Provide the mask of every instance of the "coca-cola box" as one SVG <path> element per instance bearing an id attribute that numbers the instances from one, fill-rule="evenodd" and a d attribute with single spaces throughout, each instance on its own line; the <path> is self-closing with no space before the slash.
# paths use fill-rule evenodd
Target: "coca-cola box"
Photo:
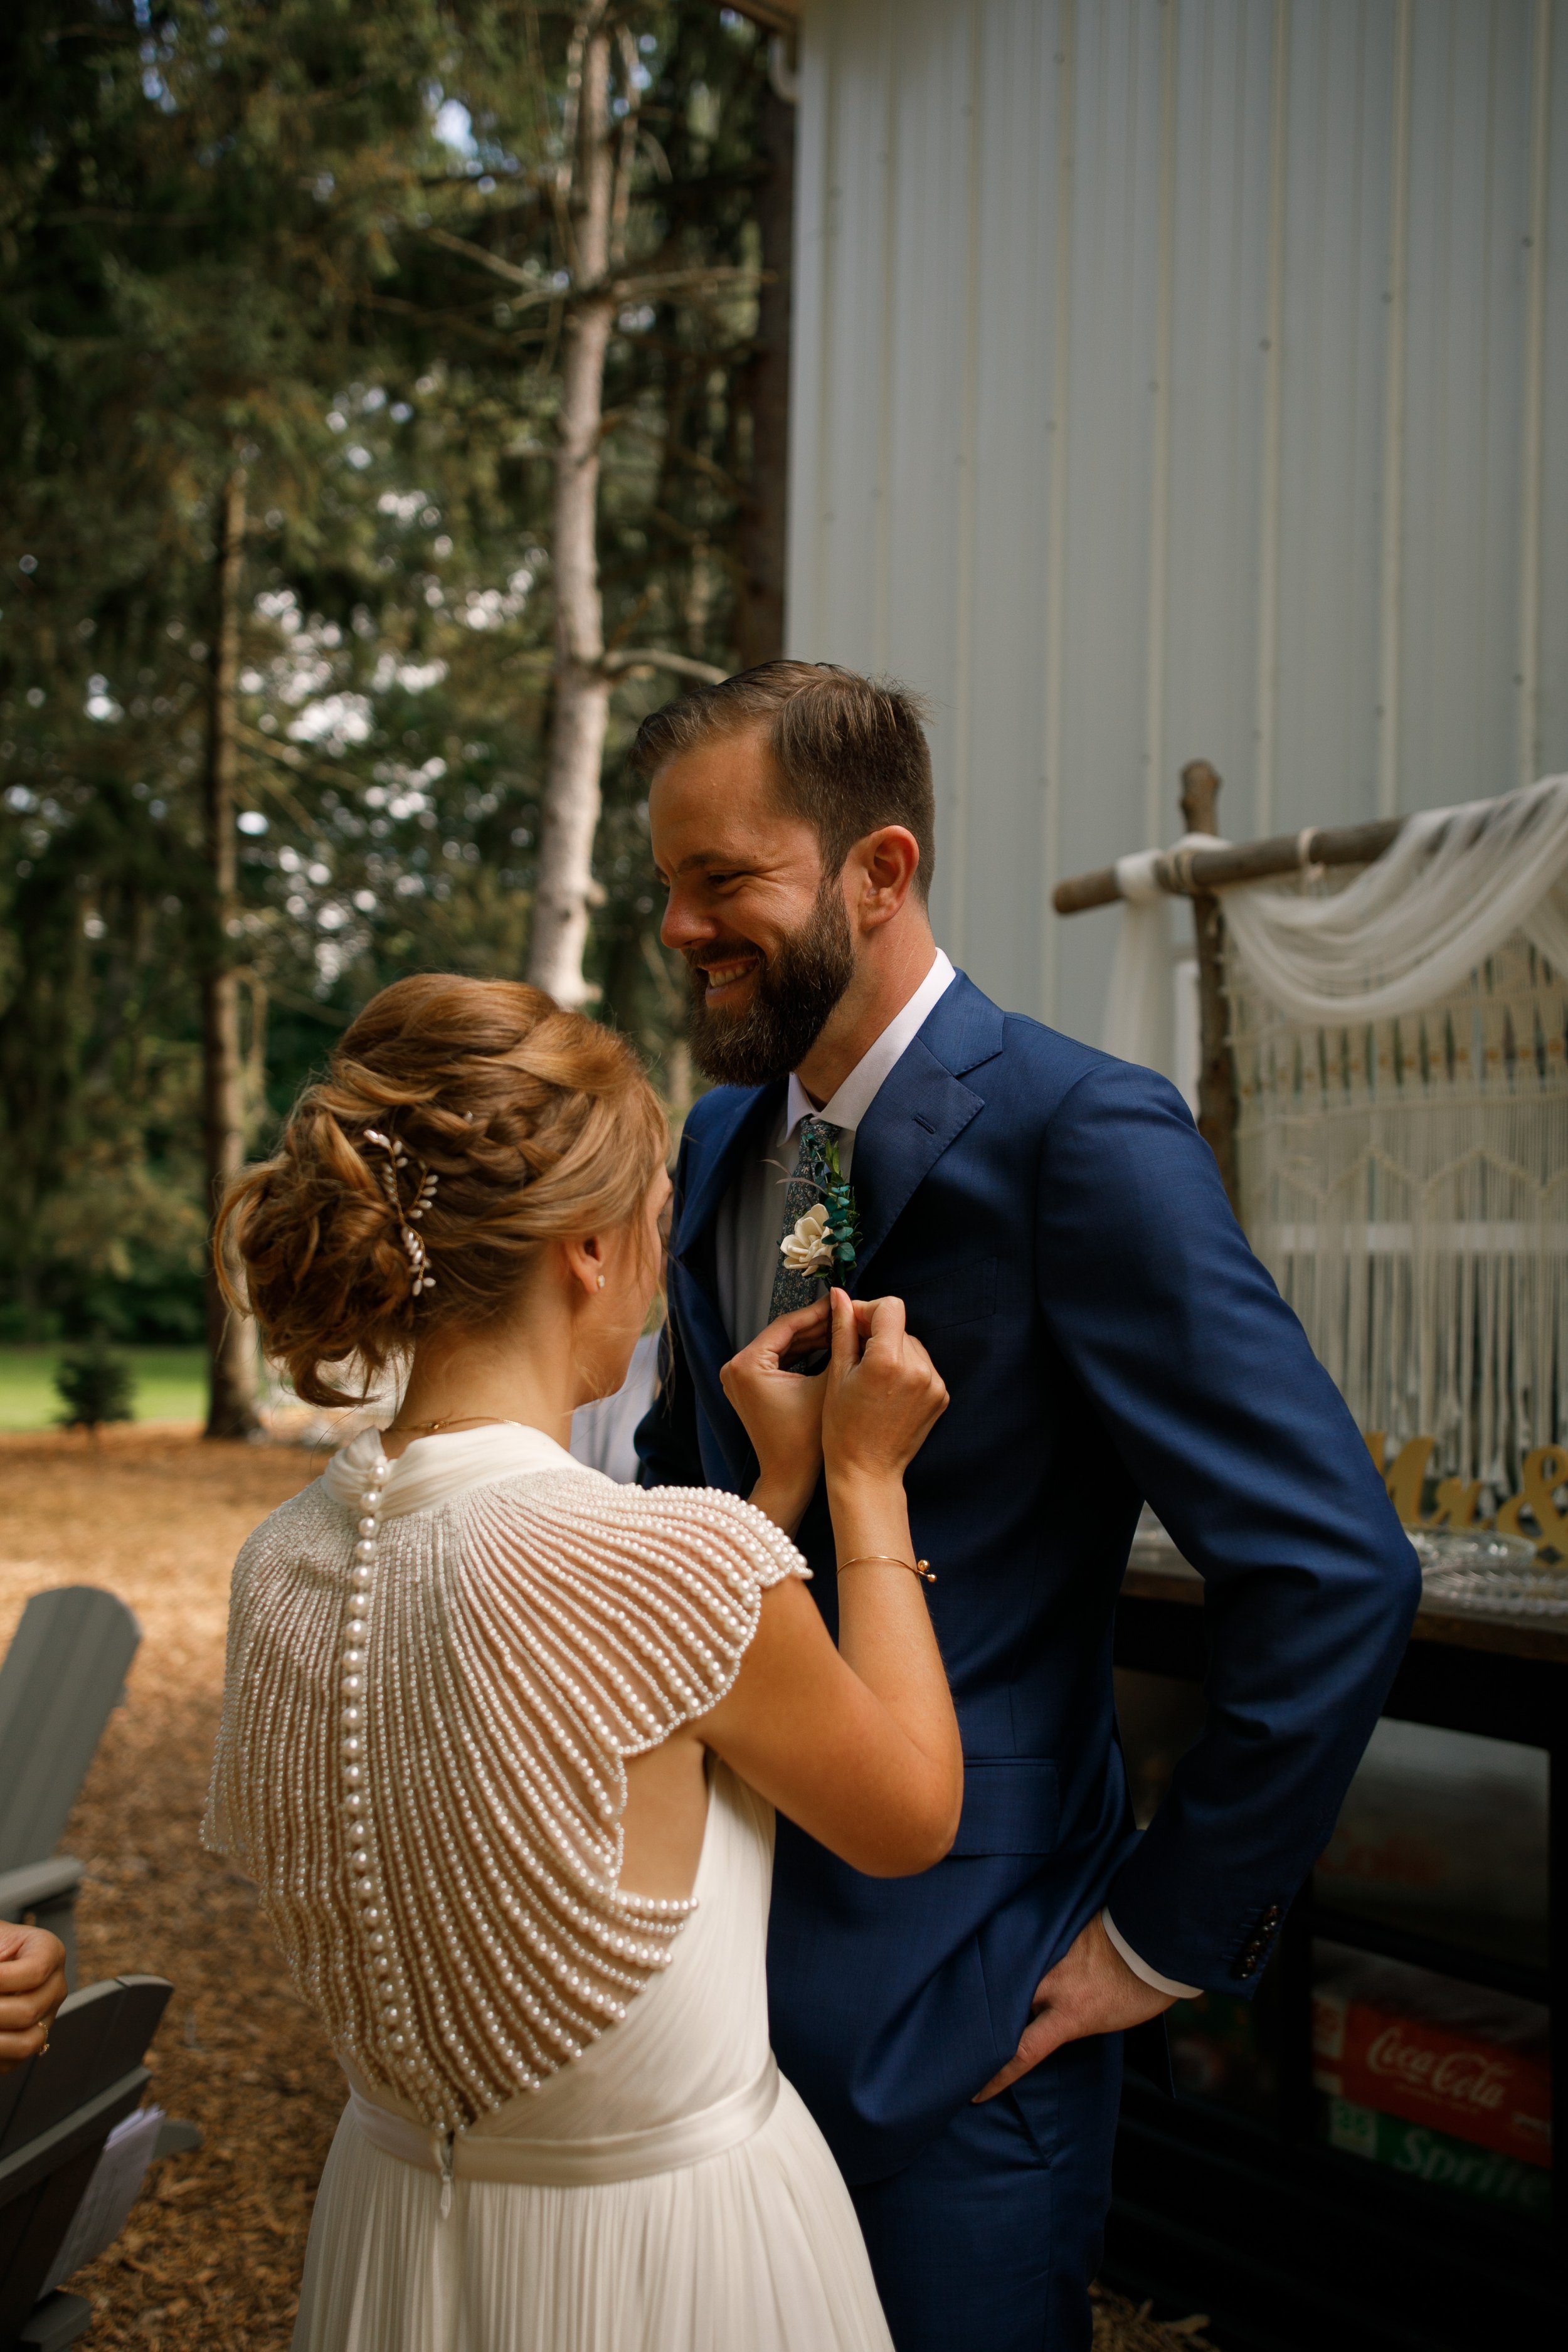
<path id="1" fill-rule="evenodd" d="M 1330 2096 L 1415 2123 L 1540 2168 L 1552 2166 L 1549 2014 L 1544 2006 L 1323 1941 L 1314 1946 L 1313 2034 L 1314 2083 Z"/>

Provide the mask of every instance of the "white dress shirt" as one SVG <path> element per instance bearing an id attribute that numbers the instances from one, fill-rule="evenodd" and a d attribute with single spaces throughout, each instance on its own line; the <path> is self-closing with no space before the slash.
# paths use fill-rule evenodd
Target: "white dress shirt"
<path id="1" fill-rule="evenodd" d="M 819 1110 L 794 1072 L 790 1076 L 784 1110 L 755 1156 L 741 1168 L 721 1207 L 716 1229 L 716 1271 L 720 1302 L 727 1330 L 737 1349 L 749 1344 L 771 1319 L 771 1302 L 784 1227 L 784 1190 L 793 1171 L 800 1122 L 814 1114 L 839 1129 L 838 1160 L 843 1175 L 850 1175 L 856 1133 L 887 1079 L 956 975 L 944 951 L 936 949 L 931 966 L 915 992 Z M 1109 1939 L 1129 1968 L 1153 1989 L 1173 1997 L 1195 1997 L 1198 1990 L 1165 1978 L 1137 1956 L 1117 1930 L 1107 1909 L 1100 1914 Z"/>

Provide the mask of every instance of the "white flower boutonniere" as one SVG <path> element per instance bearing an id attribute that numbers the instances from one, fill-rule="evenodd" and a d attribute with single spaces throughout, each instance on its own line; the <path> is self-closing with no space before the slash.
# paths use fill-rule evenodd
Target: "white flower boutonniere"
<path id="1" fill-rule="evenodd" d="M 784 1263 L 791 1271 L 809 1278 L 827 1275 L 833 1266 L 834 1250 L 829 1232 L 829 1212 L 826 1204 L 816 1204 L 804 1213 L 796 1222 L 793 1232 L 784 1237 L 779 1245 Z"/>

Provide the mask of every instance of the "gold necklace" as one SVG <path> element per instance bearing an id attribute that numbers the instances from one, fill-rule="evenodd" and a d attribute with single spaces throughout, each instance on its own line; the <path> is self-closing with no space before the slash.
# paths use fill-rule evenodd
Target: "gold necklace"
<path id="1" fill-rule="evenodd" d="M 411 1424 L 395 1421 L 384 1434 L 415 1434 L 434 1433 L 461 1425 L 522 1425 L 510 1417 L 473 1415 L 469 1416 L 451 1416 L 421 1424 Z"/>

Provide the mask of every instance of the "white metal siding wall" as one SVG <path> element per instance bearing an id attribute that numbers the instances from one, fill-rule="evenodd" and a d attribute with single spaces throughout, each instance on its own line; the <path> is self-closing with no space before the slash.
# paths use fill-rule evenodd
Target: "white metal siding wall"
<path id="1" fill-rule="evenodd" d="M 1476 797 L 1568 765 L 1568 7 L 1552 0 L 818 0 L 802 46 L 789 638 L 795 654 L 896 672 L 934 698 L 941 818 L 935 912 L 946 943 L 1002 1001 L 1097 1035 L 1110 931 L 1109 919 L 1050 914 L 1055 880 L 1174 833 L 1177 769 L 1201 753 L 1226 776 L 1222 822 L 1235 837 Z"/>

